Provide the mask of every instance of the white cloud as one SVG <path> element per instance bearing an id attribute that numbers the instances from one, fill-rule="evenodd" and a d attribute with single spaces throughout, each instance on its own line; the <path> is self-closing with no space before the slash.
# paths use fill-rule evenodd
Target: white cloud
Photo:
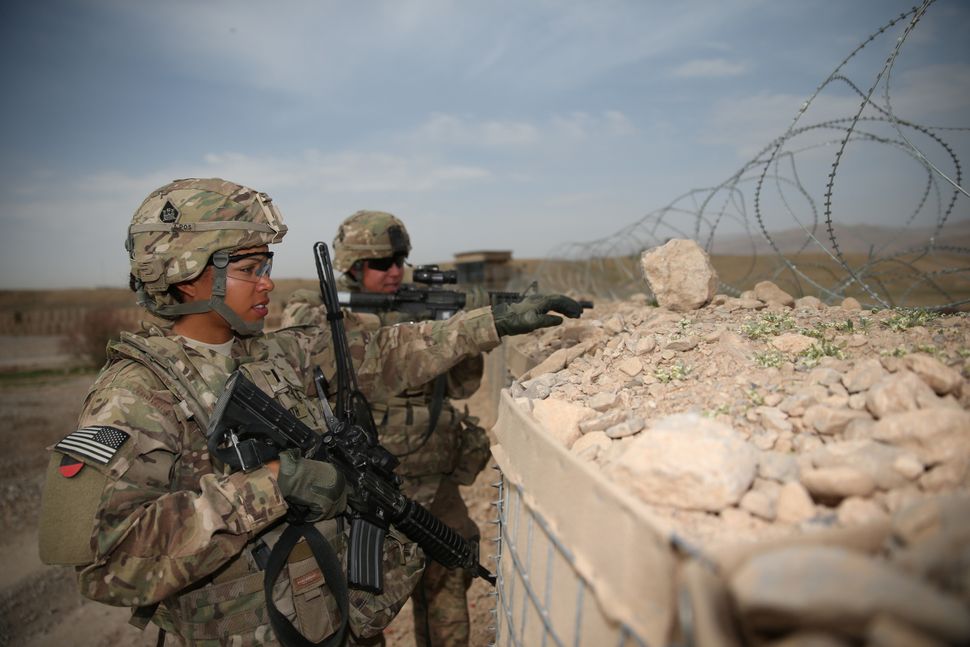
<path id="1" fill-rule="evenodd" d="M 686 62 L 673 69 L 671 73 L 674 77 L 683 78 L 722 78 L 739 76 L 747 71 L 747 67 L 743 63 L 734 62 L 721 58 L 714 59 L 700 59 Z"/>
<path id="2" fill-rule="evenodd" d="M 499 147 L 518 147 L 536 143 L 540 138 L 539 128 L 534 124 L 522 121 L 511 121 L 489 120 L 478 121 L 458 116 L 439 113 L 435 113 L 408 137 L 417 143 L 428 143 L 449 146 L 469 146 L 486 148 Z"/>
<path id="3" fill-rule="evenodd" d="M 618 110 L 607 110 L 595 115 L 581 111 L 565 114 L 554 114 L 544 119 L 530 120 L 480 120 L 473 117 L 435 113 L 426 121 L 410 132 L 403 135 L 399 140 L 409 146 L 424 150 L 429 146 L 448 148 L 457 147 L 484 149 L 527 149 L 542 150 L 551 145 L 559 145 L 563 140 L 574 141 L 585 141 L 637 134 L 638 129 L 624 113 Z"/>

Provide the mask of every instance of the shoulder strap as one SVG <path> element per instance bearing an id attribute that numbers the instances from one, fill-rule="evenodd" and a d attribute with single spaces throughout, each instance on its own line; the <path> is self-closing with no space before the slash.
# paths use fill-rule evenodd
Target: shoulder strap
<path id="1" fill-rule="evenodd" d="M 212 407 L 205 405 L 205 395 L 208 394 L 214 405 L 217 397 L 206 389 L 205 393 L 199 392 L 199 385 L 207 383 L 199 376 L 198 380 L 189 380 L 183 371 L 176 370 L 175 364 L 177 359 L 182 359 L 185 367 L 196 372 L 191 362 L 189 362 L 182 345 L 174 340 L 163 337 L 153 337 L 149 339 L 128 333 L 122 333 L 121 340 L 108 346 L 109 357 L 123 357 L 135 361 L 149 369 L 166 387 L 182 401 L 203 429 L 207 427 L 209 415 Z"/>
<path id="2" fill-rule="evenodd" d="M 308 523 L 290 523 L 272 548 L 265 572 L 264 589 L 266 604 L 272 628 L 280 642 L 287 647 L 336 647 L 343 645 L 349 619 L 349 592 L 340 561 L 335 551 L 315 526 Z M 336 600 L 341 619 L 339 628 L 330 637 L 318 642 L 312 642 L 302 635 L 276 606 L 273 600 L 273 588 L 287 561 L 288 556 L 301 537 L 305 539 L 323 574 L 326 582 Z"/>

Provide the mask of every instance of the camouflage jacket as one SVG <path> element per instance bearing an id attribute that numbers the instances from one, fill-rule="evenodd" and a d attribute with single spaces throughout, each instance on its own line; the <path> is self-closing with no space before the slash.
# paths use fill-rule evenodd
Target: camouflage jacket
<path id="1" fill-rule="evenodd" d="M 421 386 L 400 392 L 395 397 L 371 400 L 375 420 L 378 425 L 381 443 L 402 461 L 396 472 L 405 478 L 405 490 L 423 503 L 430 503 L 413 488 L 408 489 L 409 481 L 419 479 L 426 482 L 430 477 L 450 475 L 463 484 L 469 484 L 488 459 L 488 441 L 487 434 L 450 403 L 449 398 L 468 398 L 480 387 L 484 364 L 483 356 L 477 355 L 466 359 Z M 318 293 L 312 290 L 297 290 L 288 300 L 283 312 L 283 325 L 318 324 L 325 320 L 326 313 Z M 410 321 L 404 313 L 390 311 L 379 315 L 354 313 L 353 328 L 374 333 L 380 328 Z M 434 429 L 429 429 L 436 382 L 439 377 L 442 381 L 443 397 L 439 414 Z M 346 291 L 359 291 L 360 285 L 345 274 L 338 281 L 338 289 Z M 434 483 L 424 483 L 423 492 L 434 491 Z"/>
<path id="2" fill-rule="evenodd" d="M 110 349 L 110 360 L 90 390 L 79 418 L 79 430 L 108 430 L 115 447 L 99 457 L 74 449 L 66 439 L 56 446 L 52 464 L 81 461 L 85 478 L 99 486 L 89 503 L 63 470 L 48 469 L 40 545 L 59 528 L 57 510 L 91 510 L 94 521 L 85 558 L 59 561 L 76 564 L 81 591 L 87 597 L 113 605 L 139 607 L 162 602 L 152 620 L 194 645 L 220 644 L 232 638 L 235 644 L 277 644 L 266 619 L 261 577 L 250 550 L 258 540 L 272 546 L 287 508 L 274 478 L 265 467 L 248 473 L 216 473 L 206 451 L 205 434 L 207 418 L 230 373 L 238 368 L 310 426 L 320 427 L 318 404 L 308 396 L 311 367 L 320 362 L 326 374 L 333 374 L 329 329 L 309 326 L 235 340 L 229 358 L 153 328 L 140 335 L 126 335 Z M 440 365 L 452 364 L 498 342 L 490 314 L 482 312 L 459 320 L 352 334 L 352 351 L 363 391 L 375 398 L 427 381 L 437 370 L 411 361 L 415 354 L 436 346 L 435 356 Z M 336 629 L 337 608 L 312 557 L 295 552 L 273 593 L 278 605 L 309 638 L 318 640 Z M 356 637 L 377 634 L 402 606 L 420 573 L 421 557 L 415 546 L 397 537 L 386 544 L 387 585 L 382 596 L 355 591 L 351 596 L 350 629 Z M 338 519 L 317 524 L 339 555 L 345 558 L 344 539 Z"/>

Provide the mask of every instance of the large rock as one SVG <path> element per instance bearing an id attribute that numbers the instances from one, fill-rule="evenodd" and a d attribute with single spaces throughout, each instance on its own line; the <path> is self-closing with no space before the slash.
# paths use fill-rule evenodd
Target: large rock
<path id="1" fill-rule="evenodd" d="M 863 638 L 870 622 L 880 614 L 897 618 L 935 637 L 956 643 L 962 643 L 970 639 L 970 615 L 960 601 L 886 564 L 842 548 L 821 546 L 804 546 L 780 549 L 750 558 L 734 575 L 729 585 L 744 625 L 755 631 L 768 633 L 797 628 L 829 629 Z"/>
<path id="2" fill-rule="evenodd" d="M 583 434 L 578 427 L 580 422 L 595 415 L 595 411 L 584 406 L 562 400 L 548 398 L 543 400 L 536 400 L 533 404 L 533 415 L 543 426 L 550 433 L 568 448 Z"/>
<path id="3" fill-rule="evenodd" d="M 813 451 L 810 456 L 814 466 L 819 468 L 850 467 L 869 476 L 878 488 L 885 490 L 903 486 L 910 480 L 923 472 L 923 466 L 914 456 L 897 447 L 867 439 L 862 439 L 829 443 Z M 896 461 L 907 457 L 916 463 L 917 473 L 907 477 L 906 470 L 914 471 L 914 467 L 903 462 L 903 470 L 897 469 Z"/>
<path id="4" fill-rule="evenodd" d="M 737 503 L 753 481 L 757 466 L 757 452 L 732 428 L 715 421 L 692 414 L 677 414 L 660 420 L 638 436 L 608 471 L 615 480 L 625 483 L 647 502 L 674 507 L 716 512 Z"/>
<path id="5" fill-rule="evenodd" d="M 645 278 L 656 298 L 659 305 L 668 309 L 680 312 L 698 309 L 708 303 L 715 295 L 718 278 L 715 270 L 706 252 L 694 240 L 680 239 L 672 239 L 662 246 L 645 251 L 641 257 L 641 265 Z"/>
<path id="6" fill-rule="evenodd" d="M 883 367 L 881 363 L 878 359 L 868 359 L 859 363 L 845 374 L 842 377 L 842 382 L 849 393 L 855 393 L 867 390 L 873 386 L 889 374 Z"/>
<path id="7" fill-rule="evenodd" d="M 904 360 L 907 367 L 921 378 L 925 382 L 939 395 L 945 395 L 949 393 L 960 394 L 963 380 L 959 373 L 931 356 L 920 353 L 905 355 Z"/>
<path id="8" fill-rule="evenodd" d="M 815 516 L 815 506 L 806 489 L 798 481 L 789 481 L 782 486 L 779 492 L 775 510 L 777 520 L 785 523 L 798 524 Z"/>
<path id="9" fill-rule="evenodd" d="M 875 418 L 881 418 L 889 414 L 893 413 L 937 406 L 941 404 L 934 391 L 918 376 L 914 373 L 909 371 L 901 371 L 894 374 L 888 375 L 870 388 L 866 397 L 866 406 Z"/>
<path id="10" fill-rule="evenodd" d="M 942 408 L 908 411 L 888 415 L 875 423 L 870 431 L 873 438 L 910 451 L 926 466 L 951 461 L 965 460 L 970 454 L 970 412 L 960 409 Z"/>

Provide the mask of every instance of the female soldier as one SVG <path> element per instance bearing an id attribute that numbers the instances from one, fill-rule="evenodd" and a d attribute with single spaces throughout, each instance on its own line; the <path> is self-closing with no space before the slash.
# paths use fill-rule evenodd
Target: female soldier
<path id="1" fill-rule="evenodd" d="M 188 645 L 278 645 L 281 641 L 271 627 L 263 591 L 264 555 L 281 533 L 289 503 L 310 509 L 318 529 L 342 559 L 347 557 L 340 513 L 346 500 L 342 479 L 331 465 L 284 452 L 278 462 L 249 472 L 225 473 L 208 457 L 205 434 L 209 416 L 231 372 L 239 370 L 312 428 L 323 428 L 320 412 L 311 397 L 311 366 L 320 363 L 326 373 L 334 372 L 327 328 L 303 327 L 261 335 L 272 285 L 270 244 L 280 242 L 287 228 L 267 195 L 220 179 L 177 180 L 151 193 L 135 213 L 127 237 L 133 287 L 142 306 L 173 323 L 168 328 L 149 325 L 138 335 L 123 333 L 85 400 L 77 429 L 55 445 L 45 487 L 40 536 L 42 558 L 48 563 L 75 565 L 82 595 L 108 604 L 134 607 L 133 622 L 143 627 L 150 620 Z M 498 344 L 498 332 L 516 333 L 556 323 L 543 309 L 511 314 L 496 322 L 487 308 L 440 323 L 393 327 L 363 338 L 353 350 L 362 390 L 369 396 L 384 397 L 425 382 L 446 367 Z M 304 543 L 297 546 L 271 592 L 274 604 L 308 640 L 340 644 L 343 624 L 349 622 L 350 643 L 378 634 L 405 601 L 421 571 L 421 555 L 414 545 L 393 533 L 385 545 L 385 588 L 381 595 L 352 590 L 348 612 L 343 615 L 325 577 Z M 412 361 L 416 354 L 435 361 Z"/>

